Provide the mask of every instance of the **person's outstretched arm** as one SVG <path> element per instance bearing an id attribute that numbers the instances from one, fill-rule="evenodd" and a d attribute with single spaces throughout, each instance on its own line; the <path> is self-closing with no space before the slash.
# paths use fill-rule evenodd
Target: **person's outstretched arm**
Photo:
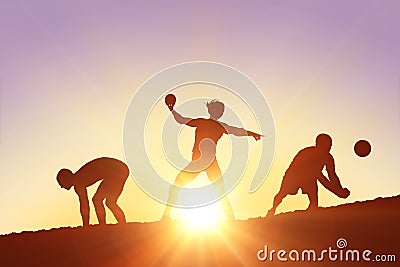
<path id="1" fill-rule="evenodd" d="M 322 185 L 327 189 L 333 193 L 336 194 L 338 193 L 338 190 L 340 190 L 340 187 L 336 186 L 338 185 L 332 182 L 321 173 L 320 173 L 317 179 L 321 184 Z"/>
<path id="2" fill-rule="evenodd" d="M 317 177 L 318 181 L 327 189 L 339 197 L 343 198 L 347 198 L 350 194 L 350 191 L 347 189 L 342 187 L 340 180 L 338 176 L 335 171 L 335 166 L 333 157 L 330 154 L 326 164 L 326 169 L 328 174 L 329 180 L 321 173 L 320 173 L 319 177 Z"/>
<path id="3" fill-rule="evenodd" d="M 75 192 L 77 193 L 79 199 L 80 205 L 80 211 L 84 227 L 89 225 L 89 221 L 90 211 L 89 203 L 88 199 L 87 192 L 86 188 L 81 189 L 79 188 L 75 188 Z"/>
<path id="4" fill-rule="evenodd" d="M 251 136 L 256 140 L 260 140 L 262 136 L 262 135 L 249 131 L 245 130 L 245 129 L 232 126 L 229 125 L 221 122 L 221 125 L 224 127 L 228 134 L 232 134 L 238 136 Z"/>
<path id="5" fill-rule="evenodd" d="M 335 165 L 333 156 L 329 154 L 329 157 L 326 164 L 326 170 L 328 174 L 329 179 L 333 185 L 339 188 L 343 189 L 342 184 L 341 186 L 340 180 L 335 170 Z"/>
<path id="6" fill-rule="evenodd" d="M 194 119 L 190 118 L 184 117 L 177 112 L 178 111 L 172 110 L 171 109 L 171 113 L 173 114 L 175 120 L 180 124 L 187 124 L 191 121 Z"/>

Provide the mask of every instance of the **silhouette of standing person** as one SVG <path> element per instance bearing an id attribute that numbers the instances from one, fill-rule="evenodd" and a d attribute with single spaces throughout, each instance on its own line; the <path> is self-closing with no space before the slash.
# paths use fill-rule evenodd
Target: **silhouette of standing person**
<path id="1" fill-rule="evenodd" d="M 275 197 L 273 202 L 273 206 L 268 212 L 268 216 L 274 215 L 277 207 L 287 195 L 296 195 L 299 189 L 301 189 L 303 194 L 307 194 L 310 202 L 307 210 L 313 209 L 318 207 L 318 193 L 317 180 L 327 189 L 339 197 L 346 198 L 349 196 L 350 192 L 347 188 L 343 188 L 335 171 L 335 165 L 333 156 L 329 153 L 332 145 L 332 140 L 330 136 L 326 134 L 319 134 L 316 139 L 316 145 L 302 149 L 294 158 L 284 175 L 280 190 Z M 329 177 L 329 181 L 323 174 L 322 171 L 325 166 Z"/>
<path id="2" fill-rule="evenodd" d="M 89 222 L 90 210 L 87 192 L 87 188 L 100 180 L 101 182 L 97 190 L 92 199 L 97 217 L 100 225 L 106 225 L 106 214 L 103 202 L 105 198 L 106 205 L 112 212 L 119 224 L 120 223 L 126 223 L 126 219 L 124 213 L 117 203 L 119 197 L 123 190 L 124 185 L 129 175 L 129 170 L 126 164 L 116 159 L 112 158 L 102 157 L 93 160 L 87 163 L 78 170 L 77 172 L 73 173 L 68 169 L 61 169 L 57 175 L 57 180 L 61 188 L 69 190 L 72 186 L 79 198 L 80 206 L 80 211 L 83 223 L 83 226 L 88 226 Z"/>
<path id="3" fill-rule="evenodd" d="M 175 180 L 174 185 L 182 187 L 186 185 L 198 176 L 201 171 L 205 171 L 211 183 L 223 177 L 216 157 L 216 146 L 219 139 L 225 134 L 232 134 L 238 136 L 252 136 L 256 140 L 260 139 L 262 135 L 239 128 L 234 127 L 219 121 L 224 112 L 225 107 L 223 103 L 216 100 L 206 103 L 210 117 L 208 119 L 200 118 L 195 119 L 183 117 L 173 109 L 174 102 L 167 104 L 175 119 L 179 124 L 183 124 L 191 127 L 195 127 L 195 139 L 192 154 L 192 160 L 177 176 Z M 173 205 L 177 200 L 177 194 L 173 192 L 171 186 L 169 193 L 168 204 L 164 212 L 162 219 L 168 219 Z M 230 219 L 234 219 L 234 214 L 231 206 L 227 198 L 223 196 L 221 203 L 226 216 Z M 225 191 L 223 182 L 219 184 L 215 182 L 214 187 L 218 195 L 223 195 Z"/>

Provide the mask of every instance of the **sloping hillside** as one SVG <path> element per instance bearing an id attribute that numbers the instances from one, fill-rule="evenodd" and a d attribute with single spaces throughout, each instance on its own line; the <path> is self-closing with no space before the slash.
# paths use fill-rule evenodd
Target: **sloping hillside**
<path id="1" fill-rule="evenodd" d="M 93 226 L 86 229 L 80 228 L 65 228 L 0 236 L 0 266 L 398 266 L 400 261 L 400 196 L 396 196 L 326 208 L 321 208 L 313 212 L 300 211 L 278 215 L 271 218 L 258 218 L 245 221 L 225 222 L 217 230 L 201 231 L 189 230 L 177 222 L 129 223 L 123 226 L 111 225 L 103 227 Z M 378 259 L 384 259 L 391 262 L 377 262 Z M 264 251 L 267 247 L 267 258 Z M 395 256 L 397 262 L 393 262 Z"/>

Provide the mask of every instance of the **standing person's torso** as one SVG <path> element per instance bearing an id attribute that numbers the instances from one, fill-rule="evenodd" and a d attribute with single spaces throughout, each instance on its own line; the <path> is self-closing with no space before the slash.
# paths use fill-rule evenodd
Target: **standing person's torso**
<path id="1" fill-rule="evenodd" d="M 212 119 L 198 119 L 197 124 L 196 122 L 197 126 L 195 132 L 195 141 L 193 149 L 193 152 L 199 150 L 200 142 L 205 139 L 211 139 L 213 142 L 215 147 L 218 141 L 226 131 L 225 129 L 219 122 Z"/>

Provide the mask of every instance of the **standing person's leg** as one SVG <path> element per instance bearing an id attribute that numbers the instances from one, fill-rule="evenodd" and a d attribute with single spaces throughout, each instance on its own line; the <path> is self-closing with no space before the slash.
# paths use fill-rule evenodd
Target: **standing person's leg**
<path id="1" fill-rule="evenodd" d="M 193 169 L 192 167 L 192 163 L 189 163 L 185 168 L 184 170 L 180 171 L 175 180 L 174 185 L 181 187 L 183 187 L 194 179 L 198 176 L 199 172 L 190 172 L 185 170 L 188 169 L 188 170 Z M 171 186 L 169 192 L 167 204 L 164 213 L 162 217 L 162 221 L 164 219 L 169 219 L 170 213 L 172 209 L 173 203 L 174 205 L 177 201 L 178 197 L 178 191 L 173 189 L 175 188 Z"/>
<path id="2" fill-rule="evenodd" d="M 100 225 L 105 225 L 106 223 L 106 215 L 105 208 L 103 202 L 106 197 L 106 192 L 107 192 L 106 188 L 104 181 L 102 181 L 99 186 L 97 190 L 92 199 L 97 217 Z"/>
<path id="3" fill-rule="evenodd" d="M 208 176 L 211 183 L 213 183 L 214 188 L 218 196 L 223 196 L 220 201 L 225 214 L 228 218 L 229 219 L 235 219 L 234 213 L 230 203 L 227 197 L 226 196 L 226 191 L 223 180 L 222 173 L 218 164 L 216 158 L 206 170 L 206 172 Z M 218 181 L 217 180 L 221 178 L 221 179 L 222 180 Z"/>

